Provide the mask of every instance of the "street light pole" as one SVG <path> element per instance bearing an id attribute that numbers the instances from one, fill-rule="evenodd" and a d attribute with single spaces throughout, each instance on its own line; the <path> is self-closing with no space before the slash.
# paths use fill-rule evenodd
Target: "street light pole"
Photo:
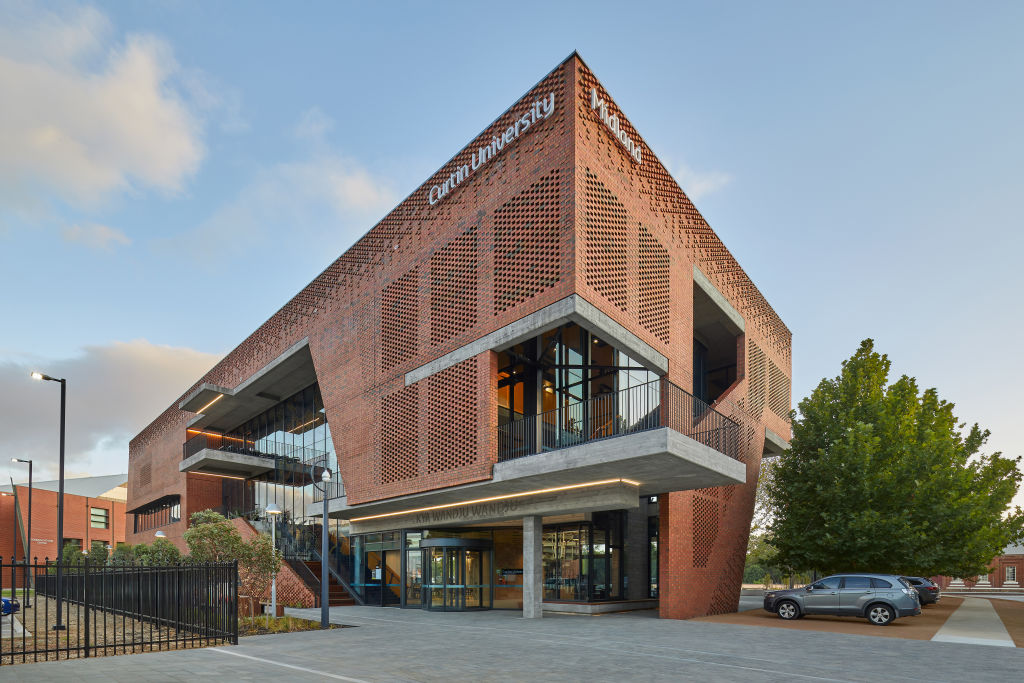
<path id="1" fill-rule="evenodd" d="M 276 563 L 276 517 L 282 513 L 281 508 L 274 503 L 270 503 L 266 508 L 266 513 L 270 522 L 272 533 L 272 552 Z M 276 607 L 277 603 L 276 598 L 276 580 L 277 572 L 275 571 L 272 577 L 271 596 L 271 617 L 276 618 Z"/>
<path id="2" fill-rule="evenodd" d="M 329 629 L 329 583 L 328 560 L 328 507 L 329 503 L 328 486 L 331 479 L 331 471 L 325 468 L 322 474 L 323 490 L 323 509 L 321 555 L 321 629 Z"/>
<path id="3" fill-rule="evenodd" d="M 62 584 L 63 564 L 62 560 L 64 540 L 63 535 L 64 489 L 65 439 L 66 397 L 66 378 L 56 378 L 35 371 L 30 375 L 33 379 L 59 382 L 61 386 L 60 413 L 60 444 L 59 467 L 58 506 L 58 518 L 56 580 L 56 623 L 52 630 L 62 630 L 66 628 L 62 621 L 62 604 L 63 600 L 62 591 Z"/>
<path id="4" fill-rule="evenodd" d="M 32 538 L 31 532 L 32 516 L 33 461 L 30 459 L 23 459 L 14 457 L 11 462 L 26 463 L 29 465 L 29 471 L 28 490 L 29 488 L 28 503 L 27 541 L 23 549 L 26 575 L 33 577 L 29 579 L 30 589 L 34 587 L 31 582 L 34 580 L 34 571 L 29 566 Z M 29 592 L 23 596 L 25 599 L 25 608 L 31 607 Z"/>

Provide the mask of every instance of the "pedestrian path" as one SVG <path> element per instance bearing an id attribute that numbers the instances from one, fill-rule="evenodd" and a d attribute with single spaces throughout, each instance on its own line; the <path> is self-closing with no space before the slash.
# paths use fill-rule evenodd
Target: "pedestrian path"
<path id="1" fill-rule="evenodd" d="M 25 631 L 17 617 L 6 616 L 0 620 L 0 638 L 4 639 L 8 639 L 13 637 L 17 638 L 21 638 L 24 632 L 24 637 L 31 637 L 31 633 Z M 13 622 L 13 635 L 12 632 L 12 620 Z"/>
<path id="2" fill-rule="evenodd" d="M 989 600 L 981 598 L 964 598 L 962 604 L 952 614 L 931 640 L 936 641 L 1010 647 L 1016 647 L 1002 621 Z"/>

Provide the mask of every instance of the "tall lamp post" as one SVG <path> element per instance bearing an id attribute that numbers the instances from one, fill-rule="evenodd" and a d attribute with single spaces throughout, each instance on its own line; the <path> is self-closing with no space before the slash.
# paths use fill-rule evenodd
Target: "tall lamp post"
<path id="1" fill-rule="evenodd" d="M 272 532 L 272 551 L 276 557 L 276 519 L 278 515 L 282 514 L 281 508 L 274 503 L 270 503 L 266 508 L 265 511 L 269 518 Z M 271 593 L 271 616 L 275 619 L 277 615 L 276 604 L 276 580 L 277 572 L 275 572 L 272 578 Z"/>
<path id="2" fill-rule="evenodd" d="M 27 534 L 27 543 L 23 549 L 24 559 L 26 567 L 26 573 L 31 577 L 29 566 L 30 551 L 32 540 L 31 532 L 32 516 L 32 485 L 33 479 L 32 475 L 33 463 L 32 459 L 23 459 L 14 457 L 10 460 L 15 463 L 27 463 L 29 466 L 29 485 Z M 28 592 L 23 596 L 25 599 L 25 608 L 31 607 L 30 598 Z M 29 580 L 30 588 L 32 588 L 32 579 Z"/>
<path id="3" fill-rule="evenodd" d="M 321 553 L 321 629 L 329 629 L 329 582 L 328 559 L 328 543 L 329 539 L 328 524 L 329 484 L 333 475 L 329 469 L 325 467 L 322 474 L 323 507 Z"/>
<path id="4" fill-rule="evenodd" d="M 32 372 L 31 377 L 36 380 L 41 380 L 59 382 L 61 387 L 60 410 L 60 442 L 59 465 L 58 516 L 58 539 L 56 573 L 56 622 L 52 630 L 62 630 L 66 628 L 62 621 L 62 559 L 64 539 L 63 534 L 64 484 L 66 392 L 66 378 L 55 378 L 39 372 Z"/>

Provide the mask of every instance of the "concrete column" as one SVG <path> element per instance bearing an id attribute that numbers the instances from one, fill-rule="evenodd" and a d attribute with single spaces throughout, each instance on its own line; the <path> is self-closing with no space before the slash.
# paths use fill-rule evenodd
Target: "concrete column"
<path id="1" fill-rule="evenodd" d="M 523 618 L 541 618 L 543 614 L 543 582 L 542 543 L 543 525 L 541 516 L 529 516 L 523 518 Z"/>

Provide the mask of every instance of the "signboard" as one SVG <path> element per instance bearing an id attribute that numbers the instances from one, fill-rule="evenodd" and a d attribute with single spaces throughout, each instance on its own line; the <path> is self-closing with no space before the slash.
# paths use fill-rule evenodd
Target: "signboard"
<path id="1" fill-rule="evenodd" d="M 621 128 L 619 114 L 611 113 L 607 104 L 603 99 L 599 98 L 597 88 L 592 88 L 590 100 L 592 110 L 597 110 L 600 119 L 625 149 L 637 164 L 642 164 L 642 146 L 631 139 L 625 130 Z"/>

